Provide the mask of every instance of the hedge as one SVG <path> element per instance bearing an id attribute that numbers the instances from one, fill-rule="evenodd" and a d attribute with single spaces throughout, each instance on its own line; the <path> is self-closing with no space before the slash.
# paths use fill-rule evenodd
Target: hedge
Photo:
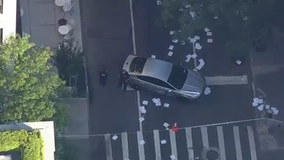
<path id="1" fill-rule="evenodd" d="M 4 152 L 13 150 L 17 149 L 21 149 L 22 151 L 22 159 L 25 160 L 44 160 L 43 155 L 43 141 L 39 131 L 37 130 L 30 131 L 22 130 L 2 130 L 4 131 L 0 131 L 0 152 Z"/>

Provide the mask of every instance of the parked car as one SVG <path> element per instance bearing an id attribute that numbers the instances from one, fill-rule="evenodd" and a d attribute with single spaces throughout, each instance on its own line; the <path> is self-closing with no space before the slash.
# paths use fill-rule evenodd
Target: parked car
<path id="1" fill-rule="evenodd" d="M 206 86 L 205 78 L 195 71 L 187 69 L 181 66 L 168 62 L 161 60 L 151 58 L 141 57 L 133 55 L 129 55 L 126 59 L 124 64 L 123 69 L 127 71 L 130 76 L 128 80 L 128 84 L 133 88 L 137 90 L 145 89 L 165 95 L 179 97 L 184 97 L 188 99 L 193 100 L 198 99 L 203 93 Z"/>

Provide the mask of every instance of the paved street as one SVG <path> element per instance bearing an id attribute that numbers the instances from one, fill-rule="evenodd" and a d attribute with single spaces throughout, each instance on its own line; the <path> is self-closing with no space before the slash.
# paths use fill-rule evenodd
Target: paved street
<path id="1" fill-rule="evenodd" d="M 158 130 L 146 132 L 138 132 L 114 134 L 107 134 L 93 138 L 97 140 L 95 146 L 97 150 L 96 155 L 94 160 L 98 159 L 115 160 L 137 159 L 144 160 L 171 160 L 170 155 L 175 155 L 176 159 L 185 160 L 195 160 L 198 156 L 201 160 L 205 150 L 214 150 L 218 152 L 219 158 L 223 160 L 227 159 L 248 160 L 257 160 L 258 153 L 254 136 L 253 123 L 249 122 L 244 123 L 218 126 L 197 127 L 193 128 L 188 127 L 180 129 L 176 132 L 172 132 L 171 130 Z M 117 139 L 112 139 L 117 135 Z M 163 144 L 162 140 L 167 142 Z M 141 144 L 144 140 L 145 144 Z"/>

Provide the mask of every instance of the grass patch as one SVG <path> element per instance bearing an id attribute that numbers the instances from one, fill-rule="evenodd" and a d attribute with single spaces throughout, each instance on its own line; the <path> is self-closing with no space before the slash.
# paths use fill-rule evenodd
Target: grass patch
<path id="1" fill-rule="evenodd" d="M 22 152 L 22 160 L 42 160 L 44 159 L 43 154 L 43 141 L 39 131 L 37 130 L 30 131 L 22 130 L 2 130 L 4 131 L 0 131 L 0 152 L 6 152 L 8 151 L 20 149 Z"/>

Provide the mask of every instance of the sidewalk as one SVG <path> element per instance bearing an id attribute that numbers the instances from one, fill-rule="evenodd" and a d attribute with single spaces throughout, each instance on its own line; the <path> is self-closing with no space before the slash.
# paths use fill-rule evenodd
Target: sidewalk
<path id="1" fill-rule="evenodd" d="M 63 40 L 63 36 L 59 34 L 58 29 L 59 25 L 58 24 L 58 20 L 64 17 L 68 22 L 72 18 L 75 22 L 74 29 L 74 37 L 78 42 L 79 46 L 82 46 L 81 26 L 80 15 L 79 4 L 79 0 L 72 0 L 73 11 L 71 16 L 68 12 L 64 16 L 64 12 L 62 8 L 55 5 L 55 0 L 21 0 L 20 3 L 21 9 L 23 10 L 22 23 L 22 32 L 31 35 L 31 41 L 33 42 L 38 46 L 46 46 L 55 49 L 58 47 L 58 43 Z"/>

